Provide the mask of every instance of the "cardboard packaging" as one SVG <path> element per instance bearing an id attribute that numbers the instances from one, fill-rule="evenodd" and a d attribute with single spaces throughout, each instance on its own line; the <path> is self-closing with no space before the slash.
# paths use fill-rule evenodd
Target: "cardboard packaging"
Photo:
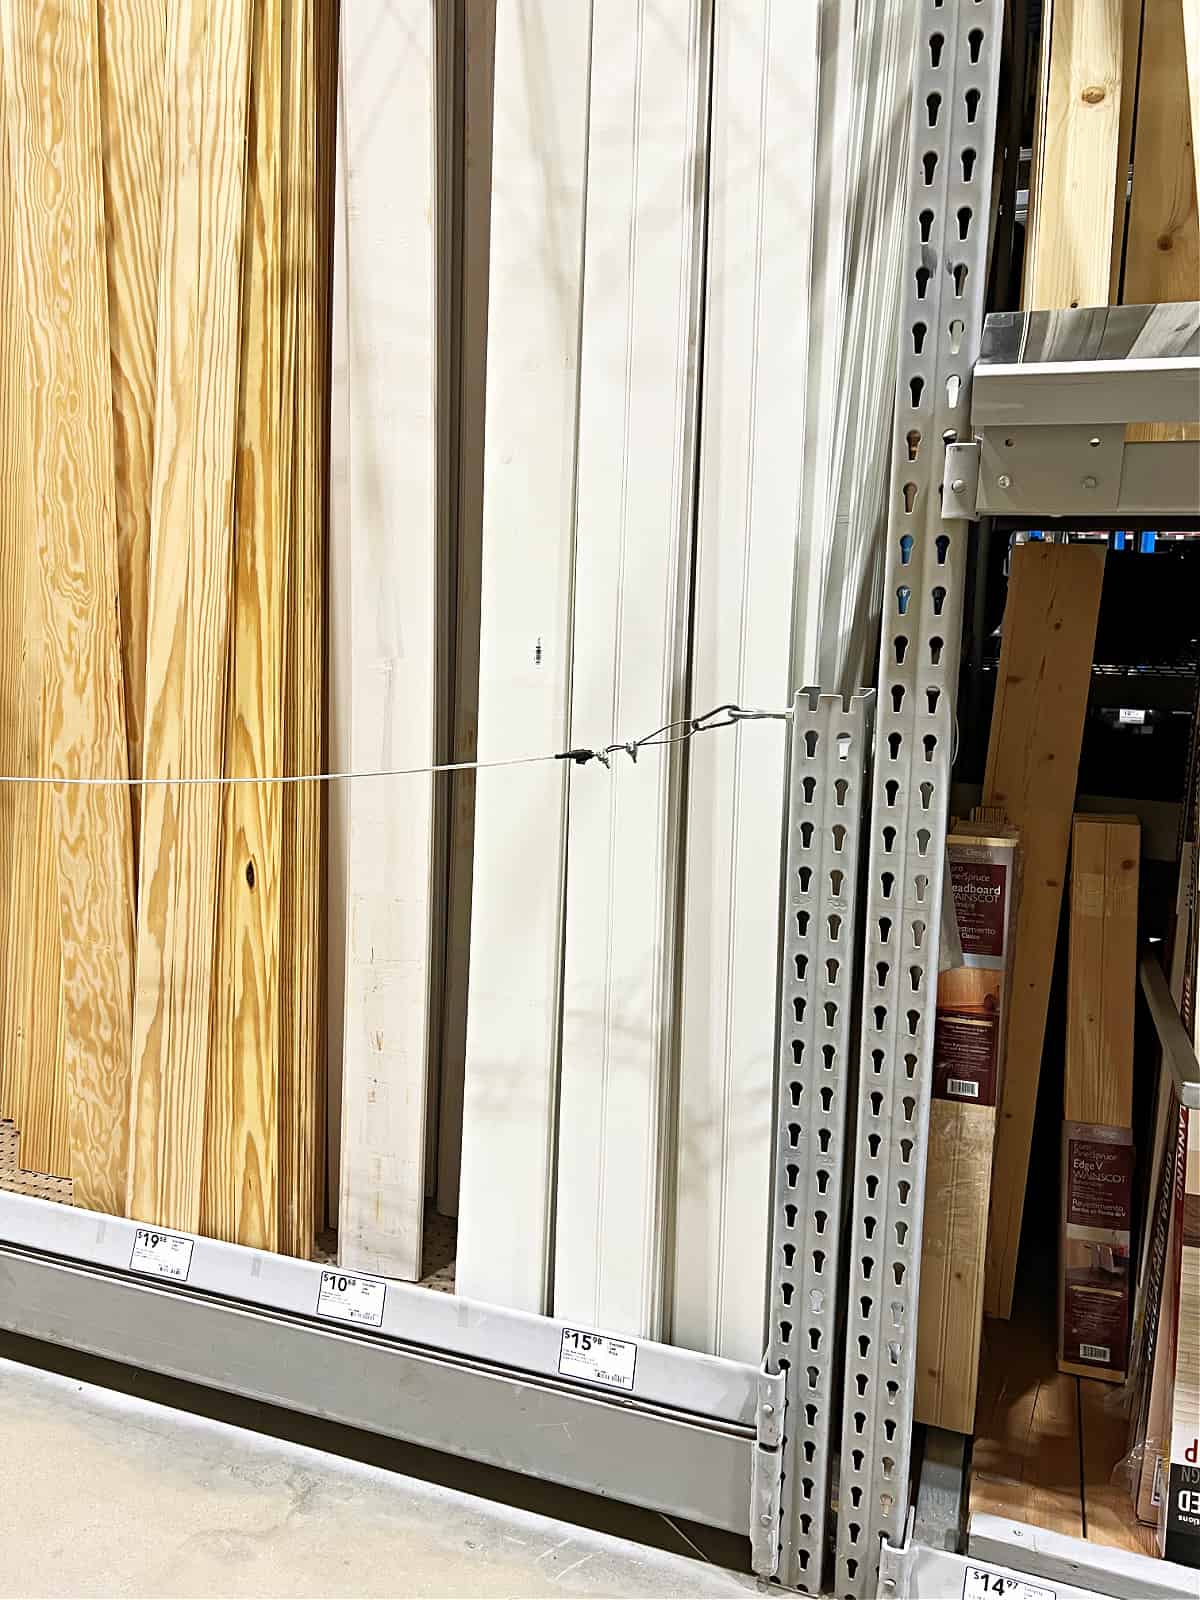
<path id="1" fill-rule="evenodd" d="M 1019 833 L 991 815 L 954 828 L 947 841 L 948 869 L 962 950 L 962 965 L 940 973 L 938 988 L 918 1333 L 916 1420 L 965 1434 L 973 1430 L 977 1392 L 992 1161 L 1005 1040 L 1005 1025 L 1018 899 Z"/>

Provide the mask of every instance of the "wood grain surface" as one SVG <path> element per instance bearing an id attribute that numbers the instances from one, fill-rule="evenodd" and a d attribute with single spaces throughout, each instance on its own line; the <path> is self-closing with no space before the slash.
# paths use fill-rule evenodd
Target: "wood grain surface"
<path id="1" fill-rule="evenodd" d="M 96 7 L 99 47 L 105 236 L 110 340 L 117 551 L 120 590 L 121 642 L 129 772 L 140 777 L 144 707 L 155 393 L 166 5 L 163 0 L 111 0 Z M 141 806 L 140 790 L 130 794 L 136 874 Z"/>
<path id="2" fill-rule="evenodd" d="M 1140 859 L 1140 826 L 1137 819 L 1076 815 L 1072 829 L 1068 995 L 1063 1114 L 1066 1121 L 1126 1128 L 1132 1127 L 1134 1083 L 1134 1017 L 1137 976 L 1138 887 Z"/>
<path id="3" fill-rule="evenodd" d="M 329 266 L 332 256 L 332 154 L 336 137 L 335 112 L 337 7 L 320 0 L 292 0 L 285 105 L 289 157 L 285 204 L 285 298 L 293 327 L 284 389 L 285 425 L 292 447 L 288 501 L 290 525 L 283 711 L 284 762 L 287 772 L 315 772 L 322 769 L 324 620 L 323 584 L 326 557 L 328 436 L 325 408 L 329 368 Z M 318 785 L 287 786 L 283 793 L 284 882 L 282 935 L 279 1136 L 280 1248 L 294 1255 L 309 1257 L 323 1219 L 324 1075 L 325 1058 L 323 973 L 327 946 L 322 889 L 324 798 Z"/>
<path id="4" fill-rule="evenodd" d="M 1011 984 L 1005 1070 L 997 1121 L 984 1311 L 1006 1317 L 1011 1311 L 1054 951 L 1056 945 L 1105 557 L 1103 548 L 1029 543 L 1014 551 L 983 793 L 984 804 L 1001 806 L 1022 835 L 1023 865 Z"/>
<path id="5" fill-rule="evenodd" d="M 5 13 L 5 65 L 12 173 L 26 322 L 33 505 L 42 591 L 43 700 L 42 773 L 66 777 L 125 777 L 128 759 L 120 652 L 112 410 L 100 124 L 99 49 L 96 9 L 85 0 L 32 0 Z M 120 1213 L 125 1189 L 129 1084 L 133 924 L 132 845 L 128 789 L 65 787 L 55 791 L 47 859 L 57 861 L 62 959 L 62 1029 L 68 1100 L 70 1168 L 79 1205 Z"/>
<path id="6" fill-rule="evenodd" d="M 1035 214 L 1025 261 L 1023 305 L 1030 310 L 1107 304 L 1120 153 L 1122 92 L 1126 58 L 1124 46 L 1125 0 L 1057 0 L 1047 11 L 1050 33 L 1044 38 L 1041 72 L 1049 75 L 1042 88 L 1042 114 L 1031 201 Z"/>
<path id="7" fill-rule="evenodd" d="M 225 740 L 225 687 L 232 584 L 232 511 L 240 349 L 240 302 L 251 14 L 241 0 L 178 0 L 169 13 L 163 153 L 163 195 L 146 704 L 143 757 L 146 769 L 171 778 L 220 774 Z M 130 1216 L 195 1231 L 199 1224 L 201 1165 L 214 963 L 214 928 L 221 803 L 218 788 L 162 786 L 147 790 L 143 814 L 134 1023 L 134 1063 L 128 1203 Z"/>
<path id="8" fill-rule="evenodd" d="M 230 777 L 272 777 L 281 769 L 281 685 L 285 621 L 286 527 L 281 497 L 286 443 L 281 426 L 283 191 L 281 118 L 285 0 L 256 0 L 254 6 L 242 291 L 240 372 L 234 501 L 234 573 L 230 632 L 224 766 Z M 201 1227 L 204 1234 L 263 1249 L 277 1248 L 279 1211 L 277 1149 L 282 795 L 278 784 L 231 785 L 223 790 L 220 866 L 217 888 L 215 976 L 203 1159 Z"/>

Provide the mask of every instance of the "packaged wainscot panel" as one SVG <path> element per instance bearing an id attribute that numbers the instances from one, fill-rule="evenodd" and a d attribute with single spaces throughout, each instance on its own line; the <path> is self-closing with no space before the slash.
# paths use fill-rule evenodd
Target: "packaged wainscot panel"
<path id="1" fill-rule="evenodd" d="M 1016 922 L 1019 833 L 994 814 L 983 820 L 976 815 L 971 822 L 957 825 L 947 840 L 947 866 L 962 953 L 961 964 L 939 974 L 918 1335 L 917 1420 L 964 1434 L 973 1429 L 977 1386 L 985 1256 L 996 1112 L 1002 1075 L 1007 995 Z"/>

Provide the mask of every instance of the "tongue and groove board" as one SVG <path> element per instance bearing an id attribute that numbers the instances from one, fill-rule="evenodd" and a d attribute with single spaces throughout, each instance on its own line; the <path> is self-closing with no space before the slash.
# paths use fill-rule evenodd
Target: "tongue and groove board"
<path id="1" fill-rule="evenodd" d="M 435 370 L 436 353 L 435 60 L 434 8 L 430 0 L 394 0 L 388 7 L 348 4 L 342 9 L 340 123 L 346 190 L 346 226 L 337 233 L 346 272 L 349 506 L 345 539 L 350 588 L 350 760 L 356 770 L 424 766 L 435 760 L 437 621 Z M 431 776 L 355 781 L 347 794 L 347 912 L 339 1256 L 344 1266 L 410 1279 L 419 1277 L 424 1198 L 434 818 Z"/>
<path id="2" fill-rule="evenodd" d="M 565 748 L 569 736 L 576 459 L 592 0 L 505 0 L 496 13 L 490 264 L 483 486 L 478 729 L 478 758 L 483 762 Z M 566 858 L 567 774 L 562 763 L 542 763 L 477 773 L 457 1271 L 459 1294 L 540 1314 L 549 1308 Z"/>
<path id="3" fill-rule="evenodd" d="M 0 937 L 7 981 L 3 986 L 3 1057 L 0 1061 L 0 1113 L 29 1131 L 24 1143 L 43 1170 L 65 1174 L 70 1161 L 60 1044 L 61 963 L 57 879 L 51 832 L 53 793 L 49 788 L 4 785 L 0 793 Z M 24 301 L 18 257 L 17 213 L 12 206 L 0 207 L 0 594 L 4 610 L 0 620 L 0 738 L 5 771 L 32 777 L 40 770 L 42 682 L 41 597 L 36 550 L 30 532 L 33 517 Z M 12 192 L 8 156 L 8 89 L 0 69 L 4 114 L 0 119 L 0 170 L 6 193 Z"/>
<path id="4" fill-rule="evenodd" d="M 285 149 L 290 153 L 285 191 L 285 295 L 294 309 L 295 340 L 285 342 L 284 427 L 293 418 L 283 706 L 283 760 L 292 774 L 325 771 L 324 671 L 328 509 L 328 413 L 334 162 L 336 147 L 336 82 L 338 7 L 329 0 L 290 0 L 290 29 L 285 29 Z M 280 1249 L 307 1258 L 325 1218 L 325 967 L 331 945 L 322 892 L 326 798 L 318 784 L 287 785 L 282 792 L 283 879 L 279 1123 Z"/>
<path id="5" fill-rule="evenodd" d="M 253 8 L 250 118 L 246 162 L 246 201 L 234 493 L 235 544 L 230 622 L 224 770 L 232 778 L 264 778 L 281 771 L 280 696 L 286 587 L 286 528 L 282 480 L 285 440 L 281 403 L 283 344 L 281 288 L 282 184 L 279 129 L 283 87 L 283 12 L 288 0 L 260 0 Z M 281 789 L 276 783 L 240 783 L 221 790 L 221 846 L 217 876 L 215 977 L 203 1157 L 200 1227 L 205 1235 L 261 1249 L 277 1249 L 279 1212 L 276 1125 L 278 1110 L 281 826 Z"/>
<path id="6" fill-rule="evenodd" d="M 238 385 L 248 87 L 251 45 L 250 9 L 240 0 L 181 0 L 169 8 L 163 122 L 163 181 L 146 699 L 143 758 L 147 772 L 168 777 L 210 777 L 222 771 L 225 740 L 225 671 L 233 598 L 233 501 Z M 194 1232 L 199 1228 L 205 1105 L 214 975 L 216 889 L 222 803 L 218 787 L 162 785 L 146 789 L 142 821 L 128 1196 L 129 1216 Z"/>
<path id="7" fill-rule="evenodd" d="M 594 745 L 643 734 L 684 714 L 696 444 L 705 167 L 712 12 L 705 0 L 665 8 L 629 0 L 608 0 L 593 13 L 579 426 L 571 742 Z M 676 943 L 680 884 L 681 753 L 668 746 L 571 773 L 554 1282 L 554 1315 L 637 1335 L 657 1337 L 665 1323 L 673 1060 L 678 1044 Z"/>
<path id="8" fill-rule="evenodd" d="M 29 0 L 4 12 L 4 61 L 10 161 L 26 339 L 30 460 L 36 487 L 31 509 L 42 596 L 42 773 L 61 777 L 127 775 L 128 761 L 118 630 L 118 577 L 107 285 L 103 252 L 104 204 L 101 151 L 99 42 L 96 8 L 82 0 Z M 70 1168 L 77 1204 L 100 1211 L 121 1212 L 126 1178 L 133 945 L 132 841 L 128 789 L 67 787 L 54 791 L 51 814 L 58 845 L 47 853 L 57 868 L 62 974 L 62 1057 L 66 1086 Z"/>
<path id="9" fill-rule="evenodd" d="M 782 707 L 789 701 L 792 599 L 805 427 L 805 384 L 795 381 L 808 362 L 810 249 L 815 163 L 818 9 L 759 0 L 721 0 L 715 16 L 702 424 L 700 447 L 692 704 L 699 713 L 727 698 L 751 706 Z M 770 1165 L 786 739 L 780 723 L 758 723 L 694 741 L 690 751 L 682 952 L 680 1075 L 672 1337 L 676 1343 L 742 1361 L 759 1362 L 763 1351 L 770 1198 L 764 1176 Z"/>
<path id="10" fill-rule="evenodd" d="M 118 564 L 121 611 L 121 643 L 130 775 L 141 777 L 142 720 L 144 709 L 158 297 L 159 238 L 162 174 L 162 118 L 166 8 L 162 0 L 121 0 L 98 6 L 104 186 L 105 258 L 107 262 Z M 135 788 L 130 795 L 136 873 L 141 796 Z"/>

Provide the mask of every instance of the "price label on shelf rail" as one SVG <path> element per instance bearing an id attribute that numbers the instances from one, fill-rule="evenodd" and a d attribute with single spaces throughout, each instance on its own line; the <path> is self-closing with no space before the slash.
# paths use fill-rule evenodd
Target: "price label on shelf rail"
<path id="1" fill-rule="evenodd" d="M 627 1391 L 633 1391 L 637 1349 L 636 1342 L 619 1340 L 584 1330 L 563 1328 L 558 1367 L 559 1374 Z"/>
<path id="2" fill-rule="evenodd" d="M 141 1273 L 180 1282 L 186 1282 L 190 1270 L 194 1240 L 150 1229 L 137 1228 L 130 1262 L 130 1269 Z"/>
<path id="3" fill-rule="evenodd" d="M 387 1284 L 378 1280 L 335 1270 L 322 1270 L 316 1313 L 322 1316 L 347 1323 L 377 1327 L 382 1325 Z"/>
<path id="4" fill-rule="evenodd" d="M 962 1600 L 1056 1600 L 1056 1591 L 1011 1576 L 972 1566 L 965 1571 L 962 1592 Z"/>

